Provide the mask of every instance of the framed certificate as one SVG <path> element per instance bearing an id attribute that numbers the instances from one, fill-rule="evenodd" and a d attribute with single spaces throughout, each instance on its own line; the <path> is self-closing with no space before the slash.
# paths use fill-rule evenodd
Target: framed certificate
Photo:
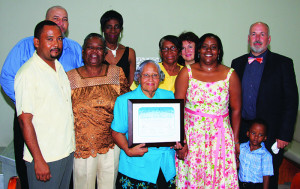
<path id="1" fill-rule="evenodd" d="M 138 144 L 145 143 L 147 147 L 153 146 L 157 147 L 166 146 L 171 146 L 176 144 L 176 141 L 183 143 L 184 137 L 184 119 L 183 117 L 184 103 L 183 99 L 128 99 L 128 106 L 128 146 L 131 147 Z"/>

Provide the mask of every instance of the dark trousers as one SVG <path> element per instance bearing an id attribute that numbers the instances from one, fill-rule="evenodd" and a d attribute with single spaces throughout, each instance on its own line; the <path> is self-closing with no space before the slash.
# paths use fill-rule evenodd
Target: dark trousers
<path id="1" fill-rule="evenodd" d="M 270 189 L 278 189 L 278 182 L 279 172 L 279 168 L 282 162 L 283 158 L 283 150 L 280 150 L 278 154 L 274 154 L 270 148 L 272 146 L 267 146 L 266 144 L 266 147 L 271 154 L 272 156 L 273 166 L 274 174 L 275 175 L 270 177 L 269 188 Z M 246 134 L 251 124 L 251 120 L 247 120 L 243 119 L 241 121 L 240 133 L 239 137 L 240 141 L 240 143 L 247 142 L 249 139 Z M 269 129 L 273 129 L 271 127 L 271 125 Z"/>
<path id="2" fill-rule="evenodd" d="M 15 160 L 16 170 L 18 175 L 20 179 L 21 187 L 23 189 L 27 189 L 29 188 L 28 183 L 27 172 L 25 162 L 23 159 L 24 140 L 23 136 L 18 120 L 16 112 L 15 111 L 14 124 L 13 130 L 14 142 L 14 146 Z"/>
<path id="3" fill-rule="evenodd" d="M 28 178 L 27 174 L 27 170 L 25 162 L 23 159 L 24 144 L 25 144 L 23 136 L 18 120 L 16 111 L 15 110 L 14 125 L 13 129 L 14 143 L 14 149 L 15 161 L 16 169 L 18 176 L 20 180 L 21 186 L 22 189 L 29 189 Z M 73 189 L 73 173 L 71 176 L 70 187 L 70 189 Z"/>
<path id="4" fill-rule="evenodd" d="M 278 189 L 279 170 L 281 164 L 283 159 L 283 152 L 285 151 L 281 150 L 280 150 L 278 154 L 273 154 L 273 152 L 269 152 L 272 154 L 273 166 L 274 172 L 274 176 L 271 176 L 270 179 L 269 185 L 269 189 Z"/>
<path id="5" fill-rule="evenodd" d="M 251 183 L 239 182 L 239 188 L 242 189 L 263 189 L 263 183 Z"/>

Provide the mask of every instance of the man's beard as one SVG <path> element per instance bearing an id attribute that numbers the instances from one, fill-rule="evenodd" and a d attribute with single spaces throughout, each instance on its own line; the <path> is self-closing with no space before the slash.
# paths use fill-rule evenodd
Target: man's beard
<path id="1" fill-rule="evenodd" d="M 263 44 L 263 43 L 259 41 L 255 41 L 252 43 L 252 47 L 250 44 L 250 48 L 252 52 L 257 53 L 261 53 L 265 51 L 267 47 L 263 46 L 265 47 L 255 47 L 254 43 L 255 44 L 257 44 L 257 43 L 261 45 Z"/>

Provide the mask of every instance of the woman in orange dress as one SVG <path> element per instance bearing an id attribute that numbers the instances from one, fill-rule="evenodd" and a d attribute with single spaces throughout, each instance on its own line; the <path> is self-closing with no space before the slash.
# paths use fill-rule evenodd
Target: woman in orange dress
<path id="1" fill-rule="evenodd" d="M 83 189 L 95 189 L 95 182 L 97 177 L 97 183 L 98 189 L 103 188 L 114 188 L 115 184 L 115 180 L 118 172 L 118 166 L 120 149 L 114 144 L 110 128 L 113 117 L 114 104 L 117 97 L 129 91 L 127 80 L 121 68 L 114 65 L 103 64 L 106 51 L 105 41 L 101 35 L 95 33 L 91 33 L 85 38 L 82 50 L 84 66 L 67 72 L 71 84 L 72 94 L 72 103 L 75 120 L 75 137 L 76 145 L 73 174 L 74 188 Z"/>

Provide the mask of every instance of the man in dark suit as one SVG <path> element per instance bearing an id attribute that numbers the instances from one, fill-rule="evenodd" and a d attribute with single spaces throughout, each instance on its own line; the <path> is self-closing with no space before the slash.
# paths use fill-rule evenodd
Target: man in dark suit
<path id="1" fill-rule="evenodd" d="M 242 108 L 242 118 L 240 130 L 240 143 L 248 141 L 246 134 L 250 121 L 256 118 L 260 118 L 267 122 L 268 128 L 267 139 L 265 143 L 267 149 L 271 152 L 273 159 L 274 175 L 270 179 L 269 189 L 278 189 L 278 180 L 279 168 L 283 158 L 283 150 L 289 143 L 292 139 L 294 131 L 294 127 L 298 109 L 298 92 L 292 59 L 272 52 L 268 48 L 272 37 L 269 34 L 269 28 L 267 24 L 260 22 L 258 22 L 251 25 L 248 37 L 248 42 L 250 46 L 250 53 L 244 55 L 237 58 L 232 61 L 232 66 L 238 74 L 242 84 L 242 99 L 243 103 Z M 278 154 L 274 154 L 271 149 L 271 146 L 277 141 L 277 146 L 280 150 Z"/>

